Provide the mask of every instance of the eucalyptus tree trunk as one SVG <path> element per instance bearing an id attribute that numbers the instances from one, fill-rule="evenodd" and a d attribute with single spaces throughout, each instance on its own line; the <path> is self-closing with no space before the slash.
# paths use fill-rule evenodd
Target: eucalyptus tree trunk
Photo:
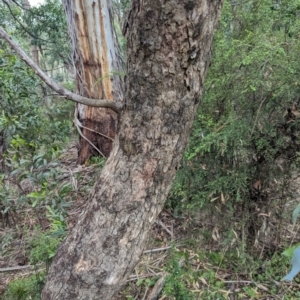
<path id="1" fill-rule="evenodd" d="M 90 195 L 90 199 L 79 217 L 78 222 L 70 232 L 60 247 L 50 268 L 42 295 L 42 300 L 87 299 L 113 299 L 113 295 L 119 291 L 141 256 L 151 226 L 161 211 L 173 181 L 192 128 L 193 118 L 201 97 L 205 75 L 210 61 L 213 33 L 218 18 L 222 0 L 167 0 L 133 0 L 132 6 L 126 26 L 128 55 L 124 110 L 120 113 L 118 131 L 114 147 L 101 174 Z"/>
<path id="2" fill-rule="evenodd" d="M 31 56 L 33 60 L 37 66 L 40 66 L 39 59 L 39 50 L 37 46 L 31 43 L 31 37 L 28 36 L 29 44 L 30 44 Z M 27 0 L 22 0 L 22 5 L 25 10 L 25 13 L 27 13 L 26 11 L 30 9 L 31 7 L 30 2 Z"/>
<path id="3" fill-rule="evenodd" d="M 73 59 L 76 72 L 76 80 L 78 93 L 82 96 L 99 99 L 108 99 L 112 101 L 119 101 L 123 98 L 121 82 L 119 79 L 121 69 L 118 54 L 116 42 L 113 32 L 110 3 L 110 0 L 64 0 L 63 3 L 67 15 L 67 19 L 73 50 Z M 90 157 L 96 155 L 101 155 L 108 157 L 111 150 L 116 130 L 116 113 L 109 109 L 91 107 L 81 104 L 77 104 L 76 108 L 75 123 L 80 134 L 80 144 L 78 156 L 78 161 L 81 165 Z"/>

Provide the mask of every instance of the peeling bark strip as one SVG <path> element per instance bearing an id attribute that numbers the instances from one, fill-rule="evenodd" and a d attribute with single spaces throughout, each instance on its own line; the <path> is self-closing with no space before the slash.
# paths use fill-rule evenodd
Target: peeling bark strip
<path id="1" fill-rule="evenodd" d="M 42 296 L 42 300 L 55 299 L 59 300 L 70 299 L 86 300 L 99 299 L 111 299 L 122 286 L 141 256 L 149 230 L 163 207 L 192 128 L 193 118 L 201 96 L 205 74 L 209 63 L 214 29 L 218 18 L 222 0 L 167 0 L 134 0 L 127 26 L 128 38 L 128 60 L 126 86 L 125 108 L 120 117 L 119 134 L 112 152 L 90 196 L 90 200 L 79 218 L 78 224 L 73 228 L 60 247 L 49 272 Z"/>
<path id="2" fill-rule="evenodd" d="M 121 69 L 116 52 L 115 41 L 112 28 L 110 14 L 110 4 L 108 0 L 65 0 L 64 5 L 67 17 L 70 35 L 73 45 L 73 59 L 76 70 L 76 78 L 77 88 L 80 95 L 91 98 L 104 98 L 119 103 L 123 97 L 121 82 L 119 78 Z M 80 104 L 77 107 L 79 121 L 85 127 L 82 132 L 85 138 L 80 137 L 80 145 L 78 157 L 78 163 L 83 164 L 91 155 L 99 155 L 91 145 L 91 143 L 99 149 L 107 158 L 110 153 L 112 148 L 112 141 L 115 137 L 116 127 L 116 113 L 108 109 L 88 107 Z M 105 136 L 111 137 L 109 140 Z M 94 132 L 100 132 L 100 135 Z"/>

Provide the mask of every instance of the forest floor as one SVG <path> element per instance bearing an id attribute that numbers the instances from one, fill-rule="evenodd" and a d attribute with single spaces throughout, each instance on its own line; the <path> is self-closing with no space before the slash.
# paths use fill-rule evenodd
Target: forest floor
<path id="1" fill-rule="evenodd" d="M 230 238 L 222 233 L 229 228 L 221 228 L 218 220 L 214 219 L 212 215 L 199 211 L 187 212 L 177 215 L 172 210 L 165 208 L 152 228 L 148 243 L 140 262 L 128 279 L 126 286 L 115 299 L 122 300 L 136 299 L 140 300 L 169 299 L 183 300 L 190 299 L 300 299 L 300 278 L 296 278 L 292 283 L 283 283 L 279 281 L 288 271 L 290 266 L 289 259 L 281 255 L 282 251 L 295 242 L 299 241 L 299 227 L 291 226 L 288 214 L 285 220 L 278 224 L 273 222 L 273 232 L 279 225 L 284 228 L 286 237 L 282 243 L 277 243 L 277 248 L 266 251 L 264 242 L 256 238 L 253 247 L 258 251 L 250 252 L 245 250 L 245 242 L 242 237 L 233 230 Z M 100 172 L 99 165 L 80 166 L 76 165 L 77 153 L 76 145 L 72 145 L 59 157 L 59 173 L 58 184 L 63 187 L 71 187 L 68 192 L 72 200 L 66 208 L 66 214 L 62 216 L 48 210 L 45 205 L 37 206 L 25 204 L 7 214 L 0 224 L 0 299 L 7 300 L 38 299 L 45 272 L 53 253 L 48 250 L 57 247 L 61 237 L 48 238 L 45 232 L 53 231 L 53 228 L 60 229 L 62 224 L 66 224 L 67 230 L 73 226 L 87 199 L 89 189 Z M 27 194 L 35 192 L 35 186 L 25 181 L 22 188 Z M 288 211 L 291 212 L 295 203 L 290 202 Z"/>

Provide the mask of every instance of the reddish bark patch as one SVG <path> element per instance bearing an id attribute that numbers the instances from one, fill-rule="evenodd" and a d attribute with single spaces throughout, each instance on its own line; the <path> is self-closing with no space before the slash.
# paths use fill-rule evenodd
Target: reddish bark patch
<path id="1" fill-rule="evenodd" d="M 116 119 L 110 114 L 105 114 L 101 119 L 96 121 L 90 119 L 86 119 L 82 122 L 84 127 L 92 129 L 93 131 L 84 128 L 82 132 L 86 139 L 80 137 L 80 147 L 78 155 L 78 164 L 84 164 L 90 157 L 95 156 L 99 156 L 99 152 L 94 148 L 93 148 L 89 142 L 91 142 L 94 146 L 98 148 L 105 157 L 108 157 L 111 151 L 113 144 L 112 138 L 113 140 L 115 136 Z M 110 139 L 105 136 L 111 137 Z"/>

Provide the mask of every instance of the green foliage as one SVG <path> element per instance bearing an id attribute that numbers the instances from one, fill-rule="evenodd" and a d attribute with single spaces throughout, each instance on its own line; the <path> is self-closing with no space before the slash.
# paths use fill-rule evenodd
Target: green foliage
<path id="1" fill-rule="evenodd" d="M 286 249 L 282 254 L 283 255 L 289 258 L 292 258 L 293 253 L 296 248 L 300 246 L 300 243 L 298 243 L 294 245 L 293 246 Z"/>
<path id="2" fill-rule="evenodd" d="M 44 263 L 47 267 L 49 266 L 52 260 L 61 241 L 61 239 L 50 235 L 45 233 L 41 233 L 37 235 L 31 240 L 30 247 L 30 256 L 29 254 L 30 263 L 35 266 L 40 263 Z"/>
<path id="3" fill-rule="evenodd" d="M 209 250 L 207 245 L 199 243 L 199 238 L 194 239 L 194 246 L 190 246 L 182 252 L 174 251 L 170 252 L 170 258 L 166 268 L 170 273 L 164 291 L 165 296 L 169 295 L 168 299 L 208 299 L 212 300 L 219 299 L 266 299 L 276 297 L 287 299 L 296 299 L 299 294 L 298 289 L 294 290 L 288 290 L 283 286 L 275 283 L 279 280 L 286 271 L 286 264 L 289 259 L 283 259 L 280 254 L 275 254 L 267 258 L 256 258 L 246 253 L 242 254 L 224 249 L 224 251 L 217 251 Z M 182 261 L 184 257 L 184 267 L 179 267 L 178 261 Z"/>
<path id="4" fill-rule="evenodd" d="M 219 28 L 215 35 L 213 59 L 205 84 L 205 94 L 194 123 L 194 129 L 167 206 L 180 213 L 186 209 L 202 208 L 204 216 L 211 215 L 216 224 L 225 229 L 234 228 L 238 235 L 245 237 L 244 242 L 250 239 L 248 244 L 251 249 L 257 233 L 261 227 L 263 218 L 258 216 L 262 213 L 267 214 L 272 210 L 273 215 L 278 215 L 277 221 L 284 217 L 283 212 L 286 201 L 293 196 L 292 184 L 294 175 L 299 168 L 299 160 L 300 146 L 299 142 L 300 122 L 298 108 L 300 104 L 298 79 L 300 74 L 299 54 L 300 44 L 297 34 L 300 28 L 299 14 L 300 8 L 298 1 L 283 1 L 279 2 L 251 0 L 246 3 L 225 1 Z"/>
<path id="5" fill-rule="evenodd" d="M 114 0 L 112 1 L 114 6 L 114 7 L 117 11 L 118 13 L 123 14 L 129 9 L 131 4 L 131 0 Z"/>
<path id="6" fill-rule="evenodd" d="M 40 295 L 42 290 L 43 284 L 44 284 L 45 274 L 39 274 L 39 278 L 35 275 L 30 276 L 28 277 L 17 279 L 13 281 L 12 281 L 8 284 L 8 288 L 5 295 L 5 300 L 27 300 L 31 299 L 33 300 L 37 300 L 41 299 Z"/>
<path id="7" fill-rule="evenodd" d="M 288 248 L 281 254 L 291 259 L 292 268 L 290 272 L 285 277 L 280 280 L 282 281 L 292 281 L 297 274 L 298 274 L 300 270 L 299 265 L 300 259 L 299 255 L 300 253 L 299 249 L 300 245 L 300 242 L 298 242 L 298 243 Z M 300 206 L 299 203 L 293 212 L 292 217 L 294 227 L 295 225 L 299 214 L 300 208 Z"/>
<path id="8" fill-rule="evenodd" d="M 47 63 L 52 66 L 57 63 L 71 64 L 69 56 L 70 52 L 71 52 L 70 45 L 67 41 L 69 40 L 65 13 L 64 13 L 61 1 L 53 0 L 46 0 L 45 2 L 37 6 L 32 7 L 21 15 L 19 24 L 23 24 L 22 26 L 18 26 L 17 30 L 22 33 L 23 38 L 27 38 L 29 32 L 30 38 L 30 44 L 38 46 L 40 50 L 43 49 L 42 52 L 43 56 L 47 58 Z M 61 81 L 62 77 L 59 81 Z"/>
<path id="9" fill-rule="evenodd" d="M 299 203 L 293 212 L 292 217 L 293 225 L 295 225 L 300 212 L 300 205 Z"/>
<path id="10" fill-rule="evenodd" d="M 11 13 L 13 13 L 15 17 L 20 15 L 20 10 L 18 6 L 10 1 L 9 5 L 8 6 L 8 2 L 1 1 L 0 4 L 0 26 L 1 26 L 5 28 L 10 28 L 10 30 L 11 30 L 15 28 L 15 24 L 12 22 L 13 18 Z"/>
<path id="11" fill-rule="evenodd" d="M 33 72 L 24 66 L 21 62 L 17 60 L 15 56 L 11 55 L 0 48 L 0 79 L 1 77 L 0 86 L 1 113 L 0 122 L 0 128 L 1 136 L 5 143 L 5 147 L 7 149 L 17 131 L 19 134 L 14 142 L 13 146 L 17 147 L 26 145 L 24 139 L 26 136 L 28 140 L 28 148 L 31 141 L 28 137 L 29 131 L 32 136 L 39 133 L 37 131 L 41 124 L 37 118 L 37 116 L 40 112 L 39 106 L 33 104 L 39 100 L 34 88 L 37 86 L 37 81 L 33 76 Z"/>
<path id="12" fill-rule="evenodd" d="M 160 278 L 156 277 L 151 277 L 153 278 L 149 278 L 143 279 L 144 278 L 138 279 L 138 280 L 136 284 L 138 286 L 143 286 L 150 287 L 154 286 L 157 281 Z"/>
<path id="13" fill-rule="evenodd" d="M 53 208 L 66 206 L 68 201 L 69 187 L 55 184 L 55 180 L 59 175 L 55 168 L 57 163 L 48 164 L 59 155 L 63 146 L 68 140 L 72 132 L 71 128 L 70 111 L 74 104 L 53 100 L 45 105 L 37 92 L 37 88 L 40 83 L 35 77 L 33 71 L 29 69 L 21 62 L 0 42 L 0 144 L 2 160 L 0 168 L 0 208 L 3 217 L 28 200 L 34 208 L 41 203 L 49 205 Z M 19 183 L 26 178 L 35 186 L 41 187 L 26 197 L 22 189 L 18 192 L 6 183 L 9 179 Z M 47 182 L 52 179 L 53 185 Z M 62 201 L 64 197 L 66 201 Z"/>
<path id="14" fill-rule="evenodd" d="M 86 165 L 89 165 L 96 164 L 100 167 L 102 168 L 105 164 L 106 160 L 104 157 L 100 156 L 94 156 L 90 157 L 86 163 Z"/>
<path id="15" fill-rule="evenodd" d="M 3 141 L 5 150 L 10 149 L 11 157 L 10 159 L 15 161 L 19 159 L 19 153 L 28 152 L 32 154 L 37 153 L 40 147 L 46 143 L 52 142 L 53 146 L 58 142 L 65 140 L 66 136 L 70 135 L 70 120 L 68 120 L 69 111 L 72 106 L 67 103 L 54 103 L 50 106 L 44 106 L 36 90 L 39 82 L 34 76 L 34 72 L 23 65 L 15 56 L 10 54 L 6 49 L 0 50 L 0 100 L 1 105 L 0 128 L 0 134 Z M 49 155 L 56 148 L 47 147 Z"/>
<path id="16" fill-rule="evenodd" d="M 191 292 L 189 290 L 186 285 L 186 281 L 184 279 L 184 272 L 176 259 L 173 259 L 168 266 L 167 269 L 170 275 L 167 276 L 164 289 L 164 294 L 172 299 L 181 300 L 188 300 L 195 299 Z"/>
<path id="17" fill-rule="evenodd" d="M 1 159 L 0 172 L 0 209 L 3 228 L 8 226 L 13 228 L 19 218 L 22 222 L 23 209 L 30 210 L 33 215 L 46 217 L 50 227 L 50 232 L 37 234 L 30 242 L 28 253 L 30 263 L 35 265 L 44 264 L 48 267 L 61 240 L 65 236 L 66 223 L 65 218 L 70 201 L 73 196 L 73 189 L 71 183 L 62 180 L 65 176 L 59 168 L 59 164 L 56 160 L 60 154 L 66 142 L 68 142 L 72 134 L 70 115 L 74 104 L 54 98 L 41 98 L 39 91 L 41 84 L 34 75 L 33 71 L 28 68 L 13 55 L 9 49 L 0 41 L 0 155 Z M 20 279 L 11 282 L 5 295 L 6 299 L 39 299 L 44 280 L 44 274 L 37 272 L 34 276 Z M 8 230 L 6 235 L 1 238 L 1 254 L 8 255 L 11 248 L 11 242 L 15 234 L 10 234 Z M 26 186 L 30 186 L 28 192 Z"/>

